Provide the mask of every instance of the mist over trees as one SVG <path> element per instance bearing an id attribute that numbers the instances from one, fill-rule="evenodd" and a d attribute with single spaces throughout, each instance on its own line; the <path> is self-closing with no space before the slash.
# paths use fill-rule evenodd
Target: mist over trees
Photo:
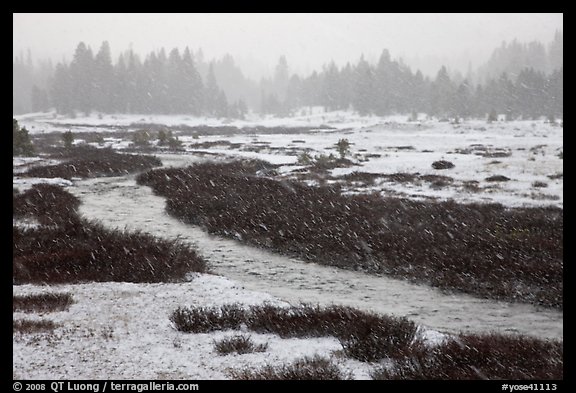
<path id="1" fill-rule="evenodd" d="M 79 43 L 70 63 L 60 62 L 54 67 L 48 61 L 33 67 L 30 54 L 16 58 L 13 64 L 13 113 L 46 111 L 53 107 L 60 114 L 92 113 L 183 114 L 224 118 L 242 118 L 249 111 L 282 116 L 294 114 L 306 107 L 321 106 L 327 110 L 353 110 L 363 115 L 416 114 L 423 113 L 440 118 L 487 118 L 489 113 L 505 114 L 508 119 L 542 117 L 563 118 L 563 34 L 557 31 L 553 41 L 546 46 L 538 42 L 502 44 L 476 73 L 469 71 L 466 78 L 443 67 L 432 77 L 424 76 L 419 70 L 413 71 L 400 59 L 393 59 L 385 48 L 374 65 L 363 58 L 340 67 L 332 62 L 306 76 L 291 74 L 289 61 L 285 56 L 280 57 L 273 75 L 256 82 L 245 77 L 230 55 L 207 62 L 201 50 L 194 52 L 187 48 L 181 51 L 176 47 L 167 52 L 164 48 L 141 57 L 130 49 L 122 52 L 114 62 L 108 42 L 104 42 L 95 54 L 89 46 Z"/>

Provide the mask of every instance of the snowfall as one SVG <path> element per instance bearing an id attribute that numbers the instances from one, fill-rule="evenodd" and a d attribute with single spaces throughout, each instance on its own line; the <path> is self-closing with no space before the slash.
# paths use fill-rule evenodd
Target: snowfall
<path id="1" fill-rule="evenodd" d="M 14 319 L 48 319 L 60 325 L 53 333 L 13 335 L 13 378 L 22 379 L 229 379 L 228 369 L 255 368 L 267 364 L 281 364 L 317 354 L 331 358 L 344 371 L 350 371 L 355 379 L 368 379 L 374 365 L 345 358 L 337 338 L 282 339 L 276 335 L 247 332 L 256 343 L 268 343 L 268 349 L 261 353 L 221 356 L 216 353 L 213 342 L 239 333 L 231 330 L 202 334 L 176 332 L 168 317 L 179 306 L 217 306 L 231 303 L 288 305 L 303 302 L 326 305 L 343 304 L 375 312 L 407 317 L 420 325 L 419 333 L 432 345 L 457 332 L 492 331 L 527 334 L 555 339 L 563 337 L 563 312 L 528 305 L 506 303 L 453 294 L 384 277 L 378 277 L 307 263 L 208 235 L 199 228 L 183 224 L 163 212 L 164 200 L 134 181 L 134 175 L 93 179 L 39 179 L 18 176 L 29 166 L 50 164 L 53 160 L 13 158 L 13 185 L 22 190 L 42 181 L 61 185 L 81 199 L 80 213 L 89 219 L 98 219 L 106 226 L 145 232 L 190 243 L 207 260 L 214 274 L 190 274 L 185 282 L 157 284 L 107 283 L 45 286 L 13 285 L 13 295 L 44 293 L 70 293 L 75 301 L 67 311 L 44 314 L 14 312 Z M 298 155 L 306 150 L 311 156 L 337 154 L 334 145 L 339 139 L 348 138 L 353 166 L 333 169 L 330 174 L 335 177 L 356 171 L 385 174 L 401 173 L 450 176 L 454 180 L 445 187 L 433 187 L 427 182 L 398 183 L 383 179 L 370 186 L 358 185 L 348 192 L 377 192 L 387 196 L 486 203 L 496 202 L 511 207 L 552 206 L 563 208 L 563 128 L 540 120 L 504 122 L 467 121 L 457 124 L 426 119 L 415 122 L 406 121 L 407 116 L 363 117 L 351 113 L 307 110 L 292 118 L 250 117 L 240 122 L 182 116 L 109 115 L 69 118 L 51 114 L 31 114 L 14 117 L 33 134 L 72 130 L 78 143 L 82 143 L 82 131 L 113 131 L 121 126 L 136 130 L 146 124 L 254 127 L 308 127 L 310 132 L 292 133 L 179 136 L 185 151 L 155 153 L 166 166 L 183 166 L 209 159 L 258 158 L 280 165 L 279 174 L 288 178 L 299 171 Z M 131 142 L 108 136 L 96 146 L 124 150 Z M 439 159 L 453 162 L 453 169 L 436 170 L 430 165 Z M 486 178 L 496 175 L 507 176 L 508 182 L 487 182 Z M 31 221 L 14 220 L 15 225 L 36 225 Z M 474 191 L 463 186 L 476 181 Z M 204 142 L 216 142 L 202 148 L 195 147 Z"/>

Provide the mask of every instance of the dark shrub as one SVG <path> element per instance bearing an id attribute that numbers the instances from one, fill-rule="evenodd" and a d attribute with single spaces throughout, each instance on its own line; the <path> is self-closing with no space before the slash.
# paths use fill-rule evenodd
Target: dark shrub
<path id="1" fill-rule="evenodd" d="M 98 224 L 79 220 L 76 224 L 55 228 L 37 228 L 24 231 L 16 227 L 13 228 L 13 279 L 15 283 L 61 283 L 117 281 L 136 282 L 166 282 L 181 280 L 189 271 L 204 272 L 206 268 L 205 262 L 189 247 L 174 241 L 161 240 L 147 234 L 123 232 L 118 230 L 107 230 Z"/>
<path id="2" fill-rule="evenodd" d="M 17 194 L 13 194 L 13 217 L 35 217 L 42 225 L 62 225 L 68 223 L 73 223 L 78 221 L 77 210 L 80 204 L 80 200 L 59 186 L 47 184 L 36 184 L 32 188 Z"/>
<path id="3" fill-rule="evenodd" d="M 59 325 L 52 321 L 46 320 L 33 320 L 24 319 L 20 320 L 13 320 L 13 332 L 15 333 L 30 334 L 34 333 L 51 332 L 56 329 Z"/>
<path id="4" fill-rule="evenodd" d="M 28 130 L 24 127 L 20 127 L 16 119 L 13 119 L 13 156 L 30 156 L 34 155 L 34 147 L 31 141 Z"/>
<path id="5" fill-rule="evenodd" d="M 66 160 L 61 164 L 33 167 L 23 174 L 23 176 L 51 178 L 58 177 L 68 179 L 75 177 L 86 178 L 100 176 L 118 176 L 133 172 L 141 171 L 162 165 L 161 161 L 155 157 L 143 155 L 129 154 L 118 153 L 110 148 L 99 149 L 89 146 L 76 146 L 69 149 L 64 149 L 53 155 L 53 157 Z"/>
<path id="6" fill-rule="evenodd" d="M 304 304 L 297 307 L 286 308 L 269 305 L 252 306 L 247 310 L 238 305 L 223 306 L 219 309 L 209 308 L 177 308 L 170 318 L 177 330 L 185 332 L 204 333 L 216 330 L 237 329 L 244 323 L 250 330 L 260 333 L 273 333 L 283 337 L 314 337 L 333 336 L 339 338 L 347 355 L 362 361 L 374 361 L 388 357 L 398 357 L 409 351 L 415 339 L 417 327 L 415 323 L 406 319 L 378 315 L 343 306 L 333 306 L 324 308 Z"/>
<path id="7" fill-rule="evenodd" d="M 306 357 L 288 365 L 274 366 L 269 365 L 256 370 L 248 369 L 231 371 L 231 375 L 234 379 L 243 380 L 342 380 L 351 379 L 351 376 L 343 374 L 337 366 L 328 359 L 317 356 L 313 357 Z"/>
<path id="8" fill-rule="evenodd" d="M 485 181 L 492 182 L 499 182 L 510 181 L 511 179 L 505 176 L 501 175 L 495 175 L 485 178 Z"/>
<path id="9" fill-rule="evenodd" d="M 446 169 L 450 169 L 454 167 L 454 164 L 448 161 L 443 160 L 439 160 L 432 163 L 432 167 L 435 169 L 439 170 Z"/>
<path id="10" fill-rule="evenodd" d="M 548 187 L 548 184 L 544 182 L 540 181 L 536 181 L 532 183 L 532 187 L 539 188 L 543 188 Z"/>
<path id="11" fill-rule="evenodd" d="M 116 230 L 108 230 L 99 224 L 81 219 L 76 212 L 79 200 L 58 186 L 48 185 L 37 185 L 30 190 L 14 196 L 14 216 L 27 215 L 38 218 L 41 222 L 52 225 L 24 230 L 18 227 L 13 227 L 13 281 L 18 284 L 27 283 L 61 283 L 99 281 L 158 282 L 181 280 L 189 272 L 206 272 L 206 262 L 189 247 L 177 241 L 162 240 L 155 237 L 137 232 L 133 233 Z"/>
<path id="12" fill-rule="evenodd" d="M 247 311 L 240 305 L 233 304 L 223 306 L 219 309 L 215 308 L 202 307 L 196 308 L 180 307 L 172 313 L 170 319 L 177 330 L 189 333 L 205 333 L 217 330 L 238 329 L 247 319 Z"/>
<path id="13" fill-rule="evenodd" d="M 37 312 L 44 313 L 49 312 L 66 311 L 74 301 L 71 295 L 67 293 L 44 293 L 46 294 L 19 296 L 21 295 L 13 295 L 13 312 L 19 311 L 26 312 Z"/>
<path id="14" fill-rule="evenodd" d="M 397 361 L 392 368 L 378 368 L 371 374 L 374 379 L 500 379 L 514 380 L 537 379 L 563 379 L 563 351 L 561 342 L 547 341 L 525 336 L 510 336 L 494 334 L 480 335 L 471 335 L 461 336 L 431 348 L 421 347 L 419 351 L 414 351 L 410 357 Z"/>
<path id="15" fill-rule="evenodd" d="M 229 338 L 223 339 L 215 343 L 215 348 L 219 355 L 226 355 L 231 353 L 244 354 L 256 352 L 264 352 L 268 349 L 268 344 L 255 344 L 252 340 L 250 336 L 240 335 L 236 335 Z"/>

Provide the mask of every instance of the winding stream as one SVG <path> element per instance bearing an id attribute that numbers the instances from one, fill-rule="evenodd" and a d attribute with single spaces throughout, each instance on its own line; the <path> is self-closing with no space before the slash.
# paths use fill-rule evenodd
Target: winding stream
<path id="1" fill-rule="evenodd" d="M 477 298 L 462 294 L 452 295 L 430 287 L 411 284 L 402 280 L 374 276 L 305 262 L 250 246 L 243 245 L 236 241 L 208 234 L 198 227 L 184 224 L 164 212 L 165 199 L 153 194 L 150 188 L 136 184 L 135 177 L 131 176 L 99 178 L 78 181 L 68 190 L 81 198 L 80 213 L 87 218 L 98 220 L 107 227 L 143 231 L 159 237 L 171 239 L 177 238 L 194 246 L 207 261 L 214 272 L 240 282 L 248 289 L 266 292 L 292 303 L 305 302 L 324 304 L 341 304 L 382 313 L 405 316 L 418 323 L 443 332 L 513 332 L 551 338 L 563 338 L 563 312 L 523 304 L 513 304 Z M 188 156 L 166 156 L 159 156 L 166 166 L 184 166 L 199 158 Z"/>

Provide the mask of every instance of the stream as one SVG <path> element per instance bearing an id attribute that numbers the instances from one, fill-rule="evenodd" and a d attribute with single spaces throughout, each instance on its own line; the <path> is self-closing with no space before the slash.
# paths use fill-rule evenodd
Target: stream
<path id="1" fill-rule="evenodd" d="M 402 280 L 339 269 L 307 262 L 243 244 L 237 241 L 208 234 L 199 227 L 183 223 L 165 213 L 165 199 L 152 193 L 150 187 L 137 185 L 134 174 L 120 177 L 96 178 L 76 181 L 68 190 L 82 200 L 79 211 L 85 218 L 97 220 L 107 227 L 147 232 L 155 236 L 170 239 L 177 238 L 192 245 L 206 261 L 213 272 L 239 282 L 247 289 L 265 292 L 294 304 L 304 302 L 325 305 L 338 304 L 352 306 L 360 309 L 399 316 L 404 316 L 420 324 L 439 331 L 451 333 L 462 332 L 485 332 L 520 333 L 546 338 L 563 338 L 563 312 L 519 303 L 510 303 L 478 298 L 463 294 L 448 294 L 440 290 L 426 286 L 412 284 Z M 202 159 L 193 156 L 159 155 L 165 166 L 185 166 Z"/>

